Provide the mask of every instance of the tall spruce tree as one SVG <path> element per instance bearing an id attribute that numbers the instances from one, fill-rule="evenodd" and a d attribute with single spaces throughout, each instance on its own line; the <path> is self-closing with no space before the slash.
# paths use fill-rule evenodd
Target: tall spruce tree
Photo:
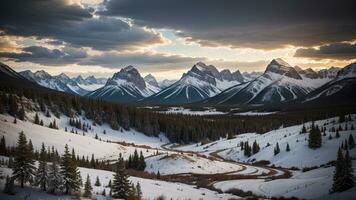
<path id="1" fill-rule="evenodd" d="M 278 142 L 277 141 L 274 151 L 274 155 L 276 155 L 280 153 L 280 150 Z"/>
<path id="2" fill-rule="evenodd" d="M 315 127 L 314 122 L 311 127 L 311 129 L 309 135 L 309 145 L 308 143 L 309 148 L 313 149 L 320 148 L 322 143 L 322 137 L 321 132 L 318 126 L 316 125 Z"/>
<path id="3" fill-rule="evenodd" d="M 39 160 L 39 165 L 36 173 L 35 182 L 35 186 L 39 186 L 43 191 L 46 191 L 47 189 L 48 176 L 48 172 L 46 158 L 46 149 L 44 143 L 42 143 L 42 145 Z"/>
<path id="4" fill-rule="evenodd" d="M 136 187 L 137 199 L 140 200 L 142 199 L 142 190 L 139 182 L 137 182 Z"/>
<path id="5" fill-rule="evenodd" d="M 55 159 L 53 161 L 49 168 L 48 183 L 48 192 L 53 194 L 57 194 L 61 193 L 64 189 L 64 183 L 63 178 L 60 172 L 60 170 Z"/>
<path id="6" fill-rule="evenodd" d="M 90 179 L 89 174 L 87 174 L 86 183 L 85 181 L 84 190 L 83 197 L 91 198 L 92 194 L 92 192 L 93 188 L 92 188 Z"/>
<path id="7" fill-rule="evenodd" d="M 101 186 L 100 180 L 98 176 L 96 178 L 95 186 Z"/>
<path id="8" fill-rule="evenodd" d="M 111 188 L 112 188 L 112 197 L 116 198 L 127 199 L 130 189 L 130 184 L 128 180 L 128 176 L 126 173 L 125 168 L 125 164 L 123 158 L 120 157 L 116 165 L 116 171 L 114 175 L 114 177 Z"/>
<path id="9" fill-rule="evenodd" d="M 0 141 L 0 155 L 6 156 L 7 155 L 6 142 L 5 138 L 3 135 Z"/>
<path id="10" fill-rule="evenodd" d="M 62 157 L 61 162 L 61 172 L 63 179 L 65 190 L 65 194 L 70 194 L 68 193 L 76 191 L 78 190 L 80 185 L 79 180 L 79 172 L 77 166 L 75 162 L 73 162 L 72 156 L 69 152 L 68 146 L 66 143 L 65 148 L 64 154 Z"/>
<path id="11" fill-rule="evenodd" d="M 24 133 L 20 131 L 19 136 L 17 143 L 17 146 L 15 152 L 15 159 L 13 169 L 13 178 L 16 180 L 20 182 L 21 189 L 22 188 L 23 188 L 25 183 L 28 182 L 32 182 L 36 167 L 34 165 L 33 155 L 32 157 L 33 152 L 27 143 L 26 137 Z"/>
<path id="12" fill-rule="evenodd" d="M 342 150 L 343 149 L 339 148 L 338 151 L 333 180 L 333 185 L 331 191 L 332 192 L 342 192 L 349 189 L 355 185 L 355 179 L 353 173 L 351 158 L 350 158 L 348 149 L 346 153 L 344 158 Z"/>

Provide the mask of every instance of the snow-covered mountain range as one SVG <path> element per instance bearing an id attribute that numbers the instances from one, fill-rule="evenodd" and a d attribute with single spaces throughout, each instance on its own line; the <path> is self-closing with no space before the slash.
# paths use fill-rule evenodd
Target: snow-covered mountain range
<path id="1" fill-rule="evenodd" d="M 239 71 L 232 73 L 228 70 L 223 70 L 219 72 L 214 65 L 207 65 L 201 62 L 198 62 L 186 73 L 182 75 L 181 79 L 159 92 L 143 100 L 143 102 L 149 103 L 162 104 L 182 104 L 194 102 L 198 101 L 214 96 L 224 90 L 232 86 L 240 83 L 244 81 L 244 78 Z"/>
<path id="2" fill-rule="evenodd" d="M 297 67 L 294 68 L 282 59 L 275 59 L 270 62 L 265 71 L 262 75 L 246 83 L 236 85 L 211 98 L 203 102 L 207 104 L 218 105 L 252 105 L 271 104 L 294 100 L 305 95 L 329 81 L 329 78 L 321 78 L 312 74 L 314 73 L 309 70 L 302 70 Z M 303 73 L 298 73 L 298 70 Z"/>
<path id="3" fill-rule="evenodd" d="M 75 78 L 70 78 L 64 73 L 54 76 L 50 75 L 50 74 L 43 70 L 37 71 L 33 73 L 29 69 L 18 73 L 27 79 L 44 87 L 72 94 L 79 95 L 84 95 L 93 90 L 103 85 L 106 80 L 105 78 L 101 78 L 97 79 L 93 76 L 90 76 L 83 80 L 82 75 Z"/>
<path id="4" fill-rule="evenodd" d="M 118 72 L 114 74 L 112 78 L 108 79 L 108 80 L 104 86 L 98 89 L 87 94 L 90 97 L 99 98 L 111 101 L 120 102 L 134 102 L 141 99 L 149 96 L 158 92 L 159 92 L 160 88 L 155 86 L 153 82 L 146 82 L 144 78 L 143 79 L 138 70 L 132 66 L 127 66 Z M 152 75 L 145 79 L 152 81 L 152 77 L 154 82 L 155 80 Z"/>

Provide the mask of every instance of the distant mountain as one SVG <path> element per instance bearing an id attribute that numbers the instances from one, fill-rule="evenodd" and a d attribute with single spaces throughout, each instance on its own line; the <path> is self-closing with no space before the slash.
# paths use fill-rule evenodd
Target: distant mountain
<path id="1" fill-rule="evenodd" d="M 155 87 L 159 88 L 159 87 L 158 83 L 156 79 L 153 75 L 149 74 L 144 77 L 145 82 Z"/>
<path id="2" fill-rule="evenodd" d="M 133 102 L 156 93 L 158 88 L 154 87 L 149 84 L 146 84 L 145 80 L 141 76 L 137 69 L 132 66 L 127 66 L 118 72 L 114 74 L 112 78 L 108 79 L 108 80 L 104 86 L 98 89 L 87 94 L 90 97 L 99 98 L 111 101 L 118 102 Z"/>
<path id="3" fill-rule="evenodd" d="M 351 64 L 350 64 L 341 69 L 338 68 L 338 72 L 335 78 L 329 82 L 317 89 L 313 91 L 300 100 L 303 106 L 321 107 L 336 106 L 342 106 L 355 105 L 356 99 L 356 62 Z"/>
<path id="4" fill-rule="evenodd" d="M 161 89 L 167 88 L 168 87 L 178 81 L 176 80 L 172 80 L 164 79 L 163 81 L 159 81 L 158 84 Z"/>
<path id="5" fill-rule="evenodd" d="M 25 71 L 19 72 L 22 76 L 29 80 L 34 82 L 44 87 L 63 92 L 69 93 L 70 94 L 83 95 L 88 92 L 87 91 L 79 87 L 76 82 L 72 81 L 69 77 L 64 74 L 63 73 L 57 76 L 52 76 L 43 70 L 38 71 L 34 73 L 28 70 Z"/>
<path id="6" fill-rule="evenodd" d="M 245 81 L 250 81 L 262 75 L 264 73 L 262 72 L 243 72 L 243 74 L 242 74 L 244 78 Z"/>
<path id="7" fill-rule="evenodd" d="M 316 80 L 302 76 L 297 71 L 297 70 L 281 59 L 274 59 L 268 65 L 264 73 L 251 81 L 247 83 L 240 84 L 232 87 L 213 97 L 203 101 L 205 104 L 214 105 L 234 106 L 241 105 L 259 105 L 280 103 L 281 102 L 294 100 L 307 94 L 328 81 L 329 80 Z"/>
<path id="8" fill-rule="evenodd" d="M 168 87 L 157 93 L 141 101 L 144 103 L 153 104 L 184 104 L 199 101 L 213 96 L 219 93 L 223 90 L 227 88 L 240 83 L 240 81 L 243 81 L 243 77 L 239 71 L 232 73 L 228 70 L 224 70 L 220 72 L 212 65 L 207 65 L 201 62 L 197 62 L 188 72 L 183 74 L 180 80 L 174 83 Z"/>
<path id="9" fill-rule="evenodd" d="M 50 92 L 51 92 L 51 90 L 41 86 L 34 82 L 29 80 L 21 75 L 5 64 L 0 62 L 0 85 L 4 87 L 6 87 L 17 88 L 23 90 L 29 90 L 36 89 L 37 91 Z"/>
<path id="10" fill-rule="evenodd" d="M 74 78 L 69 77 L 64 73 L 54 76 L 52 76 L 43 70 L 37 71 L 34 73 L 29 70 L 26 70 L 18 73 L 27 79 L 42 86 L 59 91 L 65 92 L 71 94 L 81 95 L 82 96 L 93 90 L 99 88 L 105 84 L 96 84 L 103 80 L 98 81 L 93 75 L 85 79 L 81 76 Z"/>

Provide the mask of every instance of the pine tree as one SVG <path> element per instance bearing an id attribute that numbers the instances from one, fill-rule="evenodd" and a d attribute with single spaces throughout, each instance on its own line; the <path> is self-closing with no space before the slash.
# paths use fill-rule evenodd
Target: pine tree
<path id="1" fill-rule="evenodd" d="M 95 186 L 101 186 L 101 185 L 98 175 L 96 178 Z"/>
<path id="2" fill-rule="evenodd" d="M 21 186 L 21 188 L 23 188 L 25 183 L 27 182 L 31 182 L 35 173 L 35 169 L 33 157 L 32 155 L 33 153 L 30 149 L 29 145 L 27 143 L 26 137 L 24 133 L 20 132 L 19 136 L 15 153 L 15 158 L 13 170 L 13 177 L 14 179 L 19 181 Z"/>
<path id="3" fill-rule="evenodd" d="M 136 187 L 136 195 L 138 200 L 141 200 L 142 198 L 142 190 L 139 182 L 137 182 Z"/>
<path id="4" fill-rule="evenodd" d="M 335 168 L 333 180 L 332 192 L 338 192 L 342 190 L 342 178 L 344 174 L 344 159 L 343 155 L 342 150 L 340 147 L 338 150 L 336 164 L 335 163 Z"/>
<path id="5" fill-rule="evenodd" d="M 112 197 L 117 198 L 127 199 L 128 195 L 130 189 L 130 185 L 128 180 L 128 176 L 125 171 L 125 164 L 123 158 L 120 157 L 119 160 L 116 165 L 116 170 L 112 184 Z"/>
<path id="6" fill-rule="evenodd" d="M 20 108 L 18 115 L 19 119 L 23 121 L 25 118 L 25 111 L 23 106 L 21 106 L 21 110 Z"/>
<path id="7" fill-rule="evenodd" d="M 339 138 L 340 137 L 339 130 L 336 130 L 336 136 L 334 137 Z"/>
<path id="8" fill-rule="evenodd" d="M 103 189 L 102 194 L 105 198 L 106 195 L 106 191 L 107 190 Z"/>
<path id="9" fill-rule="evenodd" d="M 92 191 L 93 189 L 91 185 L 89 174 L 87 174 L 86 183 L 85 181 L 84 190 L 83 197 L 91 198 L 92 194 Z"/>
<path id="10" fill-rule="evenodd" d="M 343 155 L 342 150 L 343 149 L 339 148 L 337 156 L 337 158 L 333 180 L 333 185 L 331 191 L 332 192 L 342 192 L 346 190 L 347 190 L 355 185 L 355 179 L 353 173 L 351 158 L 350 158 L 348 149 L 346 152 L 345 157 Z"/>
<path id="11" fill-rule="evenodd" d="M 322 143 L 321 141 L 322 139 L 321 133 L 319 127 L 314 125 L 314 122 L 311 127 L 311 129 L 309 135 L 309 145 L 308 143 L 309 148 L 313 149 L 320 148 Z"/>
<path id="12" fill-rule="evenodd" d="M 36 112 L 34 122 L 35 124 L 39 124 L 40 122 L 40 120 L 38 114 Z"/>
<path id="13" fill-rule="evenodd" d="M 3 135 L 0 141 L 0 155 L 6 156 L 7 154 L 6 143 L 5 138 Z"/>
<path id="14" fill-rule="evenodd" d="M 252 147 L 252 154 L 254 154 L 258 153 L 260 149 L 258 143 L 257 145 L 257 141 L 255 140 Z"/>
<path id="15" fill-rule="evenodd" d="M 286 146 L 286 151 L 289 152 L 290 151 L 290 147 L 288 142 Z"/>
<path id="16" fill-rule="evenodd" d="M 39 165 L 36 173 L 35 182 L 35 186 L 40 186 L 40 188 L 44 191 L 48 190 L 47 189 L 48 173 L 46 158 L 46 151 L 44 143 L 42 143 L 41 151 L 40 154 Z"/>
<path id="17" fill-rule="evenodd" d="M 159 171 L 159 170 L 158 169 L 156 176 L 156 177 L 159 181 L 161 176 Z"/>
<path id="18" fill-rule="evenodd" d="M 64 189 L 64 183 L 63 178 L 61 175 L 60 170 L 55 160 L 54 160 L 50 166 L 49 168 L 48 183 L 48 192 L 53 194 L 57 194 L 61 193 Z"/>
<path id="19" fill-rule="evenodd" d="M 44 125 L 43 120 L 40 120 L 40 124 L 39 125 L 43 126 Z"/>
<path id="20" fill-rule="evenodd" d="M 61 167 L 61 175 L 62 173 L 65 189 L 65 194 L 69 194 L 70 192 L 77 191 L 79 188 L 79 177 L 78 173 L 79 173 L 75 162 L 73 162 L 72 157 L 72 156 L 69 152 L 68 146 L 66 143 L 65 147 L 65 151 L 64 154 L 62 158 Z"/>
<path id="21" fill-rule="evenodd" d="M 304 123 L 301 131 L 301 133 L 307 133 L 307 131 L 305 126 Z"/>
<path id="22" fill-rule="evenodd" d="M 350 150 L 354 148 L 355 146 L 355 142 L 353 137 L 351 133 L 349 136 L 348 142 L 349 146 L 349 148 Z"/>
<path id="23" fill-rule="evenodd" d="M 280 150 L 278 142 L 277 141 L 276 146 L 274 150 L 274 155 L 276 155 L 280 153 Z"/>

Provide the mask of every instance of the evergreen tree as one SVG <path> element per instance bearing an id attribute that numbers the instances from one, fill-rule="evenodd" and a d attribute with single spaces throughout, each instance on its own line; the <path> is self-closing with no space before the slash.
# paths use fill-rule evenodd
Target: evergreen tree
<path id="1" fill-rule="evenodd" d="M 116 170 L 112 184 L 112 197 L 116 198 L 127 199 L 130 188 L 130 185 L 128 180 L 128 176 L 125 171 L 125 164 L 123 158 L 120 157 L 116 165 Z"/>
<path id="2" fill-rule="evenodd" d="M 50 166 L 49 168 L 48 183 L 48 192 L 53 194 L 57 194 L 61 193 L 64 189 L 64 183 L 63 178 L 61 175 L 60 170 L 55 160 L 54 160 Z"/>
<path id="3" fill-rule="evenodd" d="M 286 151 L 289 152 L 290 151 L 290 147 L 288 142 L 286 146 Z"/>
<path id="4" fill-rule="evenodd" d="M 101 186 L 101 185 L 98 175 L 96 178 L 95 186 Z"/>
<path id="5" fill-rule="evenodd" d="M 40 186 L 40 188 L 44 191 L 48 190 L 47 189 L 48 173 L 46 158 L 46 151 L 44 143 L 42 143 L 41 151 L 40 154 L 39 165 L 36 173 L 35 182 L 35 186 Z"/>
<path id="6" fill-rule="evenodd" d="M 39 125 L 43 126 L 44 125 L 43 120 L 40 120 L 40 121 Z"/>
<path id="7" fill-rule="evenodd" d="M 136 189 L 137 199 L 140 200 L 142 199 L 142 190 L 139 182 L 137 182 L 136 187 Z"/>
<path id="8" fill-rule="evenodd" d="M 61 169 L 61 173 L 63 178 L 65 189 L 65 194 L 69 194 L 70 192 L 77 191 L 79 188 L 79 177 L 78 173 L 79 173 L 75 162 L 73 162 L 72 157 L 72 156 L 69 152 L 68 146 L 66 143 L 65 147 L 65 151 L 63 157 L 62 155 Z"/>
<path id="9" fill-rule="evenodd" d="M 252 153 L 254 154 L 258 153 L 260 149 L 259 145 L 258 145 L 256 140 L 255 140 L 252 147 Z"/>
<path id="10" fill-rule="evenodd" d="M 332 192 L 342 192 L 354 186 L 355 182 L 354 177 L 352 173 L 352 165 L 348 150 L 346 152 L 345 158 L 343 155 L 342 150 L 340 147 L 337 154 L 337 158 L 333 180 L 333 185 L 331 191 Z"/>
<path id="11" fill-rule="evenodd" d="M 106 191 L 107 190 L 103 189 L 102 194 L 105 198 L 106 195 Z"/>
<path id="12" fill-rule="evenodd" d="M 6 143 L 5 138 L 3 135 L 0 141 L 0 155 L 6 156 L 7 154 Z"/>
<path id="13" fill-rule="evenodd" d="M 274 150 L 274 155 L 276 155 L 280 153 L 280 150 L 278 142 L 277 141 L 276 146 Z"/>
<path id="14" fill-rule="evenodd" d="M 84 190 L 83 197 L 91 198 L 92 194 L 92 191 L 93 189 L 91 185 L 89 174 L 87 174 L 86 183 L 85 181 Z"/>
<path id="15" fill-rule="evenodd" d="M 313 149 L 320 148 L 322 143 L 322 138 L 321 133 L 319 127 L 314 125 L 314 122 L 311 127 L 311 129 L 309 135 L 309 145 L 308 143 L 309 148 Z"/>
<path id="16" fill-rule="evenodd" d="M 157 179 L 160 180 L 160 173 L 158 169 L 156 176 Z"/>
<path id="17" fill-rule="evenodd" d="M 307 131 L 305 126 L 304 123 L 301 131 L 301 133 L 307 133 Z"/>
<path id="18" fill-rule="evenodd" d="M 21 106 L 21 110 L 20 108 L 18 115 L 19 119 L 23 121 L 25 118 L 25 111 L 23 106 Z"/>
<path id="19" fill-rule="evenodd" d="M 15 159 L 13 169 L 13 177 L 14 179 L 19 181 L 22 189 L 24 187 L 24 183 L 29 182 L 31 182 L 35 173 L 35 169 L 34 162 L 32 154 L 33 154 L 33 151 L 31 151 L 29 146 L 27 143 L 26 137 L 24 133 L 20 132 L 15 153 Z"/>
<path id="20" fill-rule="evenodd" d="M 336 136 L 334 137 L 339 138 L 340 137 L 339 130 L 336 130 Z"/>
<path id="21" fill-rule="evenodd" d="M 38 114 L 36 112 L 34 122 L 35 124 L 39 124 L 40 122 L 40 120 Z"/>
<path id="22" fill-rule="evenodd" d="M 354 148 L 355 146 L 355 142 L 353 137 L 351 133 L 349 136 L 348 142 L 349 146 L 349 148 L 350 150 Z"/>

